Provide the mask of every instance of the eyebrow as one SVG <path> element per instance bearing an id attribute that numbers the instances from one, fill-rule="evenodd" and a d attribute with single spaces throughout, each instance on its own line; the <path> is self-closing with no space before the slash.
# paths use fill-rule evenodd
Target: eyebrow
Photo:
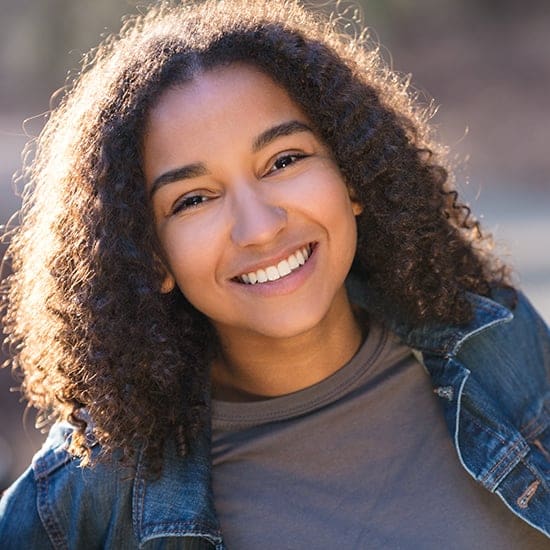
<path id="1" fill-rule="evenodd" d="M 313 130 L 306 124 L 297 120 L 292 120 L 269 128 L 257 136 L 253 141 L 252 150 L 254 154 L 275 140 L 280 137 L 287 136 L 301 132 L 309 132 L 313 133 Z M 162 174 L 153 181 L 149 195 L 151 197 L 162 186 L 182 180 L 189 179 L 206 175 L 208 171 L 205 165 L 200 162 L 195 163 L 176 168 Z"/>
<path id="2" fill-rule="evenodd" d="M 269 144 L 277 138 L 294 134 L 300 132 L 309 132 L 313 133 L 313 130 L 306 124 L 297 120 L 292 120 L 272 127 L 266 130 L 256 137 L 253 143 L 252 150 L 253 152 L 257 152 Z"/>
<path id="3" fill-rule="evenodd" d="M 161 187 L 168 184 L 183 180 L 202 176 L 208 173 L 207 169 L 203 163 L 194 163 L 192 164 L 177 168 L 164 173 L 154 180 L 149 195 L 150 197 Z"/>

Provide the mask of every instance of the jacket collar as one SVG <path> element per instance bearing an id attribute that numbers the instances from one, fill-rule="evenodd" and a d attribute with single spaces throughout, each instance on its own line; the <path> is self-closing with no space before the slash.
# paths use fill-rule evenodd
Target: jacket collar
<path id="1" fill-rule="evenodd" d="M 465 325 L 435 323 L 414 327 L 406 323 L 395 323 L 393 327 L 394 332 L 409 346 L 422 352 L 429 352 L 447 356 L 456 355 L 464 342 L 470 338 L 492 327 L 513 320 L 512 312 L 500 304 L 486 297 L 468 293 L 468 298 L 473 307 L 473 318 Z"/>
<path id="2" fill-rule="evenodd" d="M 467 297 L 473 307 L 473 318 L 466 324 L 462 325 L 454 323 L 438 323 L 430 322 L 419 325 L 397 320 L 397 316 L 385 315 L 383 320 L 390 329 L 394 332 L 410 347 L 417 350 L 446 356 L 455 355 L 466 340 L 479 333 L 493 326 L 513 320 L 513 315 L 510 309 L 514 301 L 514 292 L 503 289 L 493 291 L 493 299 L 467 292 Z M 369 311 L 387 311 L 387 307 L 382 306 L 379 297 L 370 289 L 368 284 L 352 271 L 348 276 L 346 284 L 351 301 Z M 508 307 L 503 306 L 500 302 L 505 303 Z"/>

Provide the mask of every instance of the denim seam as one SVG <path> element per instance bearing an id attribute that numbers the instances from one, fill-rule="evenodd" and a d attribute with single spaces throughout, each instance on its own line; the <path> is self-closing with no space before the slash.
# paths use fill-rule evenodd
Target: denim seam
<path id="1" fill-rule="evenodd" d="M 534 417 L 526 424 L 519 429 L 524 435 L 525 439 L 531 440 L 550 427 L 550 411 L 544 406 L 540 414 Z"/>
<path id="2" fill-rule="evenodd" d="M 204 540 L 218 548 L 224 548 L 223 541 L 220 534 L 214 534 L 210 532 L 208 526 L 204 526 L 199 522 L 163 522 L 154 525 L 156 528 L 151 529 L 150 532 L 144 534 L 139 540 L 139 548 L 142 548 L 147 542 L 155 539 L 171 537 L 172 538 L 199 538 Z M 167 525 L 172 529 L 165 529 Z"/>
<path id="3" fill-rule="evenodd" d="M 56 470 L 62 467 L 66 464 L 70 462 L 73 458 L 68 452 L 66 448 L 66 443 L 64 442 L 63 444 L 47 450 L 42 456 L 39 456 L 33 460 L 33 471 L 34 469 L 36 479 L 41 479 L 48 476 Z"/>
<path id="4" fill-rule="evenodd" d="M 466 408 L 465 411 L 469 416 L 469 420 L 483 431 L 486 432 L 490 432 L 491 436 L 493 436 L 498 439 L 500 443 L 506 445 L 508 440 L 500 435 L 500 434 L 485 424 L 479 421 L 476 415 L 471 414 Z"/>
<path id="5" fill-rule="evenodd" d="M 480 480 L 487 487 L 488 481 L 493 476 L 497 470 L 502 469 L 503 471 L 496 476 L 496 480 L 490 484 L 492 493 L 494 489 L 516 464 L 527 454 L 529 447 L 522 438 L 517 438 L 512 445 L 508 445 L 504 455 L 499 458 L 485 474 Z M 479 421 L 477 417 L 469 412 L 466 408 L 464 413 L 468 414 L 469 420 L 483 431 L 488 432 L 500 442 L 503 446 L 507 445 L 507 440 L 498 433 Z M 501 468 L 504 463 L 504 468 Z"/>
<path id="6" fill-rule="evenodd" d="M 214 539 L 207 533 L 197 532 L 191 532 L 187 534 L 178 534 L 177 537 L 188 538 L 201 539 L 201 541 L 205 541 L 213 548 L 217 550 L 224 550 L 225 548 L 222 540 L 218 538 Z M 148 536 L 139 543 L 139 548 L 143 548 L 145 544 L 152 540 L 164 538 L 166 537 L 166 533 L 159 533 L 158 535 Z"/>
<path id="7" fill-rule="evenodd" d="M 133 501 L 133 516 L 132 520 L 134 528 L 135 535 L 141 547 L 142 521 L 143 514 L 144 486 L 144 480 L 141 474 L 142 466 L 142 460 L 140 455 L 136 468 L 136 474 L 134 486 Z"/>
<path id="8" fill-rule="evenodd" d="M 59 523 L 55 517 L 54 513 L 48 502 L 49 479 L 46 475 L 41 478 L 36 478 L 37 488 L 37 508 L 38 514 L 44 526 L 44 528 L 53 546 L 57 550 L 68 550 L 69 548 L 66 539 Z"/>
<path id="9" fill-rule="evenodd" d="M 494 492 L 499 483 L 522 458 L 522 453 L 529 450 L 529 446 L 521 439 L 517 439 L 508 451 L 505 456 L 500 459 L 480 480 L 492 492 Z M 458 439 L 460 428 L 460 419 L 462 411 L 462 398 L 465 385 L 471 373 L 467 372 L 459 387 L 457 398 L 457 402 L 455 426 L 454 441 L 460 463 L 474 479 L 478 479 L 474 472 L 468 467 L 464 460 Z M 496 483 L 491 484 L 490 489 L 486 484 L 486 480 L 490 477 L 492 472 L 507 458 L 514 448 L 523 443 L 525 448 L 515 453 L 515 458 L 519 457 L 519 459 L 514 465 L 511 461 L 512 466 L 507 468 L 507 471 L 498 478 Z M 477 418 L 464 408 L 465 413 L 469 416 L 476 425 L 485 431 L 489 431 L 502 443 L 506 443 L 497 433 L 477 421 Z"/>
<path id="10" fill-rule="evenodd" d="M 506 467 L 507 471 L 499 476 L 493 486 L 496 487 L 505 476 L 518 462 L 522 460 L 522 453 L 524 450 L 524 442 L 521 440 L 516 440 L 513 445 L 508 448 L 506 453 L 495 463 L 482 479 L 482 483 L 486 484 L 489 478 L 493 477 L 493 473 L 499 469 L 503 463 L 507 463 Z M 513 463 L 519 456 L 519 460 L 515 464 Z M 515 450 L 521 446 L 520 450 Z"/>
<path id="11" fill-rule="evenodd" d="M 546 431 L 550 426 L 548 423 L 543 423 L 539 422 L 539 419 L 536 419 L 534 424 L 531 430 L 524 434 L 525 439 L 531 441 L 538 437 L 542 433 Z"/>
<path id="12" fill-rule="evenodd" d="M 452 342 L 452 347 L 448 345 L 448 352 L 452 355 L 457 355 L 460 348 L 461 348 L 465 341 L 489 329 L 494 326 L 506 323 L 512 321 L 513 317 L 513 313 L 509 312 L 508 316 L 502 318 L 498 318 L 491 321 L 466 334 L 461 335 L 461 337 Z"/>

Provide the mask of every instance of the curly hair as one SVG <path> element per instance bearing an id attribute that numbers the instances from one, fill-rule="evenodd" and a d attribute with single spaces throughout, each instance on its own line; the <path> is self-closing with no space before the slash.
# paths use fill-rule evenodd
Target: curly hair
<path id="1" fill-rule="evenodd" d="M 66 419 L 76 425 L 70 450 L 88 464 L 92 445 L 85 431 L 90 424 L 105 456 L 118 449 L 125 461 L 142 449 L 153 473 L 159 471 L 165 440 L 174 437 L 183 455 L 208 420 L 209 366 L 217 351 L 216 336 L 207 319 L 192 307 L 177 289 L 166 296 L 160 291 L 164 270 L 141 165 L 141 146 L 146 117 L 166 89 L 180 85 L 215 66 L 244 62 L 255 66 L 285 88 L 332 151 L 352 195 L 363 207 L 358 223 L 358 245 L 354 265 L 382 305 L 371 314 L 387 320 L 393 317 L 419 323 L 447 321 L 462 323 L 471 316 L 466 291 L 488 295 L 492 287 L 507 284 L 507 271 L 491 253 L 491 240 L 481 234 L 478 223 L 459 200 L 442 150 L 435 141 L 428 124 L 429 110 L 418 105 L 406 82 L 387 68 L 363 33 L 352 38 L 341 31 L 338 21 L 310 13 L 293 0 L 227 1 L 207 0 L 196 5 L 164 3 L 126 21 L 120 33 L 105 40 L 87 59 L 79 76 L 67 90 L 39 137 L 33 161 L 23 168 L 27 183 L 19 226 L 6 253 L 14 273 L 4 281 L 3 318 L 14 369 L 23 373 L 22 391 L 47 421 Z"/>

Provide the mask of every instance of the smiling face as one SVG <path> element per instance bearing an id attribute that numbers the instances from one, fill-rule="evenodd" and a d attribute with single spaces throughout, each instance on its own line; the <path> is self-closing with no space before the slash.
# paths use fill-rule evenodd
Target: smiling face
<path id="1" fill-rule="evenodd" d="M 283 89 L 258 70 L 244 65 L 232 65 L 203 73 L 191 82 L 165 92 L 149 116 L 143 144 L 144 171 L 152 202 L 157 233 L 166 258 L 168 274 L 162 289 L 167 290 L 176 284 L 188 300 L 211 320 L 223 340 L 254 335 L 272 338 L 289 338 L 340 320 L 350 309 L 343 284 L 356 252 L 356 216 L 361 209 L 350 200 L 345 183 L 329 151 L 312 128 L 312 124 Z"/>

